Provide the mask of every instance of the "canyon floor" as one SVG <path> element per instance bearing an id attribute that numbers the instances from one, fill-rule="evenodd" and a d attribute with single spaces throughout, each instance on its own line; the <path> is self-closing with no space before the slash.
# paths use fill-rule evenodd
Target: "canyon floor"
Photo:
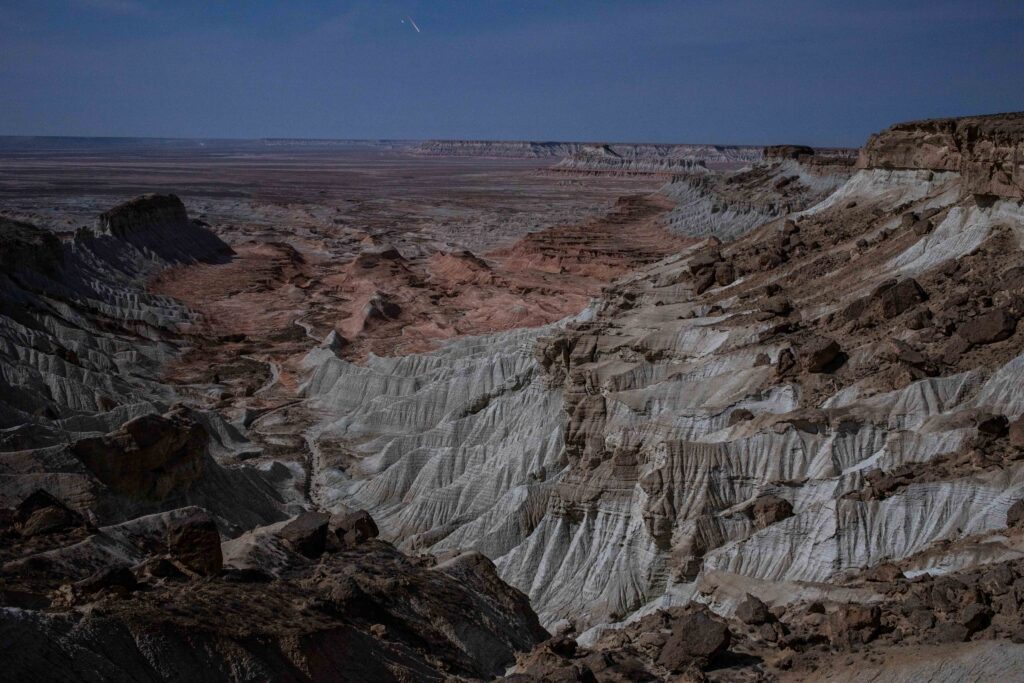
<path id="1" fill-rule="evenodd" d="M 527 681 L 984 680 L 1024 671 L 1024 395 L 1022 380 L 1024 199 L 1024 114 L 904 123 L 873 136 L 861 150 L 589 143 L 242 141 L 0 139 L 0 629 L 9 676 L 23 680 L 508 680 Z"/>

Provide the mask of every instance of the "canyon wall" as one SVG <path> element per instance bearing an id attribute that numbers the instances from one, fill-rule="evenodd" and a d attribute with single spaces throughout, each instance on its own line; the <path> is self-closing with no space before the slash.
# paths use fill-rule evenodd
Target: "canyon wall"
<path id="1" fill-rule="evenodd" d="M 988 167 L 978 167 L 980 150 L 1015 149 L 1011 123 L 995 119 L 953 124 L 970 131 L 972 162 L 935 162 L 933 152 L 901 153 L 908 130 L 930 129 L 931 123 L 905 124 L 871 139 L 854 174 L 808 173 L 806 204 L 778 205 L 778 216 L 729 231 L 727 218 L 715 228 L 736 241 L 706 240 L 613 284 L 584 316 L 546 330 L 456 343 L 439 352 L 355 369 L 338 360 L 313 357 L 309 395 L 327 420 L 316 437 L 348 442 L 356 467 L 321 474 L 325 496 L 382 514 L 385 534 L 407 547 L 431 550 L 472 547 L 492 556 L 502 577 L 528 594 L 546 626 L 576 629 L 582 643 L 596 644 L 613 621 L 635 620 L 662 608 L 702 602 L 729 616 L 750 592 L 780 607 L 815 600 L 842 601 L 850 581 L 883 564 L 905 576 L 929 576 L 1022 557 L 1021 534 L 1008 530 L 1008 511 L 1024 497 L 1024 452 L 1012 438 L 1023 412 L 1019 320 L 1024 282 L 1017 277 L 1024 213 L 1006 179 L 1006 154 L 991 152 Z M 799 175 L 795 159 L 784 159 L 775 174 Z M 878 599 L 867 586 L 857 600 Z"/>

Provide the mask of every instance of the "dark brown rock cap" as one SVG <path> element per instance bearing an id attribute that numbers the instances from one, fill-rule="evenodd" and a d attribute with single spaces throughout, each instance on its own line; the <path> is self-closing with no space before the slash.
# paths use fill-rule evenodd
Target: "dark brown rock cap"
<path id="1" fill-rule="evenodd" d="M 771 146 L 766 146 L 763 151 L 763 155 L 765 159 L 798 159 L 802 156 L 812 156 L 816 153 L 813 147 L 802 145 L 773 145 Z"/>
<path id="2" fill-rule="evenodd" d="M 1024 111 L 980 116 L 933 119 L 900 123 L 870 137 L 861 151 L 857 164 L 857 168 L 910 169 L 959 172 L 965 178 L 964 193 L 1010 198 L 1024 198 L 1024 165 L 1020 161 L 1024 156 Z"/>
<path id="3" fill-rule="evenodd" d="M 123 203 L 101 214 L 99 220 L 99 232 L 121 238 L 126 238 L 137 231 L 146 229 L 155 224 L 186 224 L 188 220 L 186 208 L 178 196 L 173 194 L 146 194 Z"/>

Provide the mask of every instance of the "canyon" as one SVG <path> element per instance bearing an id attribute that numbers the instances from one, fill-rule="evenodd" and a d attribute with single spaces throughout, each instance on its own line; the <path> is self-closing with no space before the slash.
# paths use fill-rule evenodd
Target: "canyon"
<path id="1" fill-rule="evenodd" d="M 0 139 L 0 623 L 8 675 L 19 679 L 128 680 L 901 681 L 1013 678 L 1024 668 L 1024 325 L 1024 113 L 904 122 L 871 136 L 860 150 L 809 147 L 481 141 L 136 141 Z"/>

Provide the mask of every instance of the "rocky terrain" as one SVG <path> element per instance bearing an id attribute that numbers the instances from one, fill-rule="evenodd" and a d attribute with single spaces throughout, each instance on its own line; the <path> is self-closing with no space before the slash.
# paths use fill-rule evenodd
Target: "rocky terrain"
<path id="1" fill-rule="evenodd" d="M 1024 118 L 1011 117 L 905 124 L 871 139 L 857 169 L 836 163 L 835 191 L 816 204 L 777 218 L 726 244 L 712 236 L 607 288 L 599 302 L 565 326 L 451 344 L 441 353 L 351 366 L 317 351 L 308 359 L 314 375 L 305 389 L 322 417 L 314 439 L 344 458 L 325 458 L 319 486 L 328 504 L 352 504 L 372 510 L 386 535 L 417 551 L 472 547 L 494 558 L 502 577 L 528 594 L 543 623 L 599 650 L 612 622 L 631 624 L 661 610 L 700 602 L 729 618 L 749 592 L 780 608 L 818 600 L 829 616 L 843 605 L 884 601 L 889 585 L 850 592 L 843 586 L 884 563 L 916 581 L 1020 558 L 1018 534 L 1007 534 L 1007 512 L 1023 495 L 1015 434 L 1020 413 L 1017 267 L 1022 215 L 1012 165 Z M 934 144 L 940 151 L 914 168 L 886 142 L 916 130 L 921 145 L 933 139 L 932 128 L 951 131 Z M 820 668 L 815 647 L 793 659 L 797 678 Z M 971 642 L 1005 638 L 1009 632 L 987 627 L 962 636 Z M 934 625 L 900 632 L 929 642 Z M 762 653 L 751 667 L 762 671 L 770 658 Z M 991 142 L 979 142 L 987 130 L 1000 131 Z M 978 170 L 981 158 L 994 161 L 994 169 Z M 998 179 L 981 187 L 973 177 Z"/>
<path id="2" fill-rule="evenodd" d="M 266 202 L 203 194 L 197 220 L 174 195 L 149 195 L 101 210 L 94 226 L 69 231 L 98 197 L 47 210 L 34 199 L 8 200 L 0 234 L 0 477 L 0 624 L 14 677 L 33 680 L 54 666 L 72 680 L 652 680 L 1012 680 L 1024 667 L 1024 402 L 1020 318 L 1024 316 L 1024 113 L 899 124 L 870 138 L 856 160 L 843 150 L 525 143 L 423 143 L 404 163 L 388 148 L 370 200 L 354 170 L 345 195 L 327 162 L 306 162 L 326 194 L 288 202 L 287 176 L 261 189 Z M 424 180 L 379 180 L 462 156 L 543 159 L 499 162 L 488 186 L 467 160 L 445 181 L 461 190 L 442 202 Z M 520 207 L 500 213 L 506 187 L 518 187 Z M 25 181 L 0 174 L 0 194 Z M 237 161 L 217 155 L 208 172 Z"/>

